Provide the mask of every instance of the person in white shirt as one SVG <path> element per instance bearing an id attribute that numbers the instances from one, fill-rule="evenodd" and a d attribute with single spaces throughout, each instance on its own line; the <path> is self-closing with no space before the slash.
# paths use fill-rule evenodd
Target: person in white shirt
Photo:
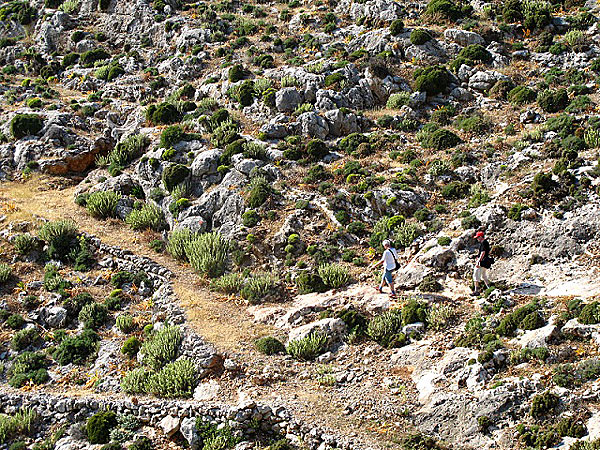
<path id="1" fill-rule="evenodd" d="M 391 247 L 391 241 L 386 239 L 382 243 L 384 250 L 381 260 L 374 263 L 369 267 L 372 268 L 382 264 L 384 269 L 381 282 L 378 288 L 379 293 L 383 293 L 383 288 L 386 283 L 391 288 L 391 296 L 396 297 L 393 280 L 393 273 L 397 268 L 397 260 L 398 256 L 396 250 Z"/>

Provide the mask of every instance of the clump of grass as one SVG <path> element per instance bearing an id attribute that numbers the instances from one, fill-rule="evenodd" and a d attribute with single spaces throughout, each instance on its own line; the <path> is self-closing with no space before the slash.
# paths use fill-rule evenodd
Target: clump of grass
<path id="1" fill-rule="evenodd" d="M 269 273 L 262 273 L 260 274 L 254 274 L 245 281 L 244 285 L 240 291 L 240 295 L 251 304 L 255 304 L 259 303 L 263 300 L 276 292 L 279 284 L 279 279 L 276 275 Z"/>
<path id="2" fill-rule="evenodd" d="M 337 289 L 342 287 L 348 283 L 350 279 L 350 274 L 348 268 L 340 264 L 331 263 L 321 265 L 318 269 L 318 273 L 322 280 L 324 284 L 328 287 L 333 289 Z"/>
<path id="3" fill-rule="evenodd" d="M 147 340 L 144 343 L 141 350 L 144 356 L 143 363 L 157 371 L 167 363 L 174 360 L 177 356 L 180 345 L 183 337 L 180 327 L 176 326 L 166 326 L 154 334 Z"/>
<path id="4" fill-rule="evenodd" d="M 115 217 L 117 204 L 121 197 L 119 193 L 110 190 L 108 191 L 101 191 L 90 194 L 86 202 L 86 208 L 89 214 L 96 218 L 103 219 L 110 217 Z"/>
<path id="5" fill-rule="evenodd" d="M 12 269 L 9 265 L 4 263 L 0 263 L 0 284 L 3 284 L 7 282 L 10 278 L 12 273 Z"/>
<path id="6" fill-rule="evenodd" d="M 313 360 L 325 351 L 327 343 L 327 336 L 322 333 L 315 332 L 304 338 L 293 340 L 288 343 L 286 352 L 296 359 L 307 361 Z"/>
<path id="7" fill-rule="evenodd" d="M 191 265 L 197 272 L 210 278 L 215 278 L 221 276 L 225 272 L 228 260 L 230 247 L 230 242 L 217 232 L 211 232 L 198 235 L 196 238 L 188 242 L 185 248 L 185 253 Z"/>
<path id="8" fill-rule="evenodd" d="M 189 242 L 193 241 L 197 236 L 197 234 L 186 228 L 182 228 L 184 229 L 174 230 L 169 236 L 166 248 L 167 252 L 176 259 L 182 261 L 187 261 L 186 248 Z"/>
<path id="9" fill-rule="evenodd" d="M 167 227 L 163 211 L 157 206 L 150 204 L 144 204 L 140 210 L 133 210 L 126 218 L 125 222 L 134 230 L 138 230 L 151 229 L 155 231 L 161 231 Z"/>
<path id="10" fill-rule="evenodd" d="M 214 279 L 210 283 L 210 288 L 213 290 L 225 293 L 226 294 L 237 294 L 242 288 L 246 277 L 240 273 L 230 273 Z"/>

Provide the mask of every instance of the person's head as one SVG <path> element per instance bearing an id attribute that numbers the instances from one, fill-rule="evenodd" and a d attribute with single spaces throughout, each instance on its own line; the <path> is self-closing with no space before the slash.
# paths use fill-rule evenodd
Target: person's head
<path id="1" fill-rule="evenodd" d="M 474 237 L 480 242 L 482 242 L 485 238 L 484 232 L 482 231 L 478 231 L 475 235 Z"/>
<path id="2" fill-rule="evenodd" d="M 385 249 L 389 249 L 391 246 L 391 241 L 387 239 L 383 241 L 382 244 L 384 248 Z"/>

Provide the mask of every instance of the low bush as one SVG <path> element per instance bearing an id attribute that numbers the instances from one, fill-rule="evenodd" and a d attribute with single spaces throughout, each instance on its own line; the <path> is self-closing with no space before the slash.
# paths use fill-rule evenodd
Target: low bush
<path id="1" fill-rule="evenodd" d="M 15 247 L 15 251 L 20 255 L 24 256 L 29 254 L 38 248 L 38 243 L 35 237 L 32 236 L 28 233 L 24 233 L 16 236 L 13 242 L 13 246 Z M 1 274 L 2 270 L 0 270 L 0 283 L 2 282 L 2 278 Z"/>
<path id="2" fill-rule="evenodd" d="M 410 42 L 414 45 L 422 45 L 426 43 L 432 39 L 431 35 L 427 30 L 423 29 L 415 29 L 411 32 L 410 37 Z"/>
<path id="3" fill-rule="evenodd" d="M 122 314 L 117 317 L 115 321 L 115 325 L 120 331 L 124 333 L 128 333 L 132 331 L 135 327 L 134 320 L 132 316 L 128 314 Z"/>
<path id="4" fill-rule="evenodd" d="M 427 275 L 419 285 L 418 287 L 419 291 L 424 292 L 440 292 L 443 290 L 443 286 L 437 280 L 433 275 Z"/>
<path id="5" fill-rule="evenodd" d="M 421 69 L 419 69 L 414 73 L 415 79 L 414 87 L 415 91 L 421 91 L 426 93 L 431 96 L 444 92 L 451 82 L 451 78 L 449 73 L 444 66 L 432 66 Z"/>
<path id="6" fill-rule="evenodd" d="M 296 359 L 306 361 L 310 361 L 314 359 L 325 351 L 327 347 L 327 336 L 319 332 L 315 332 L 304 338 L 293 340 L 288 343 L 286 352 Z"/>
<path id="7" fill-rule="evenodd" d="M 42 384 L 48 380 L 49 378 L 46 368 L 49 365 L 46 356 L 41 352 L 23 352 L 14 358 L 13 363 L 8 372 L 9 378 L 9 384 L 13 387 L 18 388 L 29 382 L 36 384 Z"/>
<path id="8" fill-rule="evenodd" d="M 0 263 L 0 285 L 5 284 L 10 278 L 12 274 L 12 269 L 10 265 L 4 263 Z"/>
<path id="9" fill-rule="evenodd" d="M 176 326 L 165 326 L 155 333 L 148 339 L 144 343 L 141 349 L 144 356 L 143 363 L 157 371 L 168 363 L 172 361 L 177 357 L 180 345 L 183 338 L 180 327 Z"/>
<path id="10" fill-rule="evenodd" d="M 18 139 L 32 135 L 37 135 L 42 130 L 44 123 L 42 117 L 36 114 L 16 114 L 10 122 L 10 131 L 13 138 Z"/>
<path id="11" fill-rule="evenodd" d="M 553 412 L 558 406 L 560 402 L 559 397 L 550 391 L 543 392 L 545 393 L 535 395 L 533 398 L 530 410 L 530 415 L 535 418 L 540 418 L 545 416 Z"/>
<path id="12" fill-rule="evenodd" d="M 34 408 L 22 407 L 12 415 L 0 414 L 0 444 L 6 444 L 16 436 L 24 434 L 29 435 L 35 427 L 38 416 Z"/>
<path id="13" fill-rule="evenodd" d="M 279 285 L 279 278 L 273 274 L 267 273 L 255 274 L 247 278 L 243 286 L 240 291 L 240 295 L 251 304 L 257 304 L 271 296 L 277 292 Z"/>
<path id="14" fill-rule="evenodd" d="M 554 90 L 547 89 L 538 93 L 537 98 L 537 102 L 540 107 L 545 111 L 550 113 L 554 113 L 560 111 L 567 107 L 569 100 L 568 95 L 566 89 L 562 89 Z"/>
<path id="15" fill-rule="evenodd" d="M 198 272 L 210 278 L 215 278 L 222 275 L 225 272 L 229 255 L 230 246 L 230 242 L 221 235 L 215 232 L 199 234 L 198 236 L 187 244 L 185 252 L 188 259 L 192 267 Z"/>
<path id="16" fill-rule="evenodd" d="M 328 288 L 333 289 L 338 289 L 342 287 L 348 283 L 350 279 L 350 274 L 348 270 L 345 266 L 335 263 L 333 263 L 320 265 L 318 269 L 318 273 L 323 282 Z"/>
<path id="17" fill-rule="evenodd" d="M 192 232 L 189 228 L 185 228 L 175 230 L 170 233 L 166 247 L 167 252 L 176 259 L 180 261 L 187 261 L 186 248 L 189 242 L 193 241 L 197 237 L 197 233 Z"/>
<path id="18" fill-rule="evenodd" d="M 163 148 L 168 149 L 172 147 L 176 144 L 182 141 L 186 137 L 186 133 L 184 132 L 182 127 L 177 125 L 169 126 L 162 131 L 160 139 L 160 147 Z"/>
<path id="19" fill-rule="evenodd" d="M 86 202 L 86 208 L 89 214 L 96 218 L 104 219 L 110 217 L 116 217 L 116 209 L 118 202 L 121 199 L 121 195 L 113 191 L 100 191 L 90 194 Z"/>
<path id="20" fill-rule="evenodd" d="M 460 143 L 461 143 L 461 139 L 457 135 L 451 131 L 443 128 L 434 131 L 430 134 L 427 137 L 423 142 L 423 146 L 428 148 L 432 148 L 438 151 L 443 150 L 454 147 Z"/>
<path id="21" fill-rule="evenodd" d="M 143 205 L 140 210 L 133 209 L 126 217 L 125 222 L 134 230 L 140 230 L 151 229 L 155 231 L 161 231 L 168 227 L 167 226 L 163 211 L 157 206 L 148 203 Z"/>
<path id="22" fill-rule="evenodd" d="M 386 108 L 393 109 L 399 109 L 403 106 L 408 104 L 410 99 L 410 93 L 406 92 L 400 92 L 398 93 L 394 93 L 390 95 L 388 99 L 386 104 Z"/>
<path id="23" fill-rule="evenodd" d="M 164 185 L 168 192 L 172 192 L 174 188 L 182 183 L 189 177 L 190 173 L 190 169 L 182 164 L 172 164 L 165 168 L 162 174 L 162 180 Z"/>
<path id="24" fill-rule="evenodd" d="M 490 63 L 492 60 L 492 56 L 490 52 L 485 49 L 486 48 L 479 44 L 472 44 L 465 47 L 459 52 L 458 57 L 464 58 L 468 60 L 477 62 L 480 61 L 484 63 Z"/>
<path id="25" fill-rule="evenodd" d="M 246 278 L 243 274 L 239 273 L 230 273 L 217 278 L 211 280 L 210 284 L 210 288 L 213 290 L 225 293 L 226 294 L 235 294 L 239 293 L 243 286 L 244 282 Z"/>
<path id="26" fill-rule="evenodd" d="M 141 346 L 140 340 L 137 337 L 133 336 L 126 340 L 121 348 L 121 353 L 131 358 L 135 358 Z"/>
<path id="27" fill-rule="evenodd" d="M 16 332 L 13 336 L 11 340 L 10 346 L 12 350 L 19 352 L 25 349 L 31 345 L 34 346 L 40 343 L 40 335 L 38 331 L 34 328 L 27 328 Z"/>
<path id="28" fill-rule="evenodd" d="M 389 29 L 392 36 L 396 36 L 400 34 L 404 31 L 404 22 L 400 19 L 396 19 L 391 22 Z"/>
<path id="29" fill-rule="evenodd" d="M 84 67 L 89 68 L 93 67 L 96 62 L 105 60 L 110 58 L 110 54 L 105 51 L 105 50 L 101 48 L 91 50 L 87 51 L 81 54 L 80 59 L 80 64 Z"/>
<path id="30" fill-rule="evenodd" d="M 66 365 L 70 363 L 78 365 L 84 364 L 91 355 L 96 352 L 100 338 L 97 333 L 90 329 L 84 329 L 79 335 L 66 337 L 54 350 L 52 355 L 59 365 Z"/>
<path id="31" fill-rule="evenodd" d="M 578 317 L 578 321 L 583 324 L 596 324 L 600 323 L 600 302 L 596 301 L 584 305 Z"/>
<path id="32" fill-rule="evenodd" d="M 462 7 L 460 3 L 447 0 L 430 0 L 426 7 L 425 14 L 430 17 L 441 16 L 449 20 L 455 21 L 470 13 L 469 7 Z"/>
<path id="33" fill-rule="evenodd" d="M 402 324 L 403 326 L 402 313 L 400 310 L 390 310 L 374 317 L 368 322 L 366 335 L 382 346 L 388 348 L 399 347 L 405 344 L 407 340 L 406 337 L 402 332 Z"/>
<path id="34" fill-rule="evenodd" d="M 146 393 L 148 388 L 147 389 L 148 383 L 153 374 L 153 372 L 145 368 L 136 368 L 126 373 L 121 382 L 121 388 L 125 393 L 130 394 L 139 394 Z"/>
<path id="35" fill-rule="evenodd" d="M 11 315 L 6 319 L 5 324 L 5 325 L 14 330 L 16 330 L 22 328 L 25 323 L 24 319 L 20 314 L 16 313 Z"/>
<path id="36" fill-rule="evenodd" d="M 441 331 L 445 329 L 455 314 L 454 310 L 451 306 L 439 304 L 434 304 L 427 310 L 427 321 L 428 327 L 435 331 Z"/>
<path id="37" fill-rule="evenodd" d="M 508 314 L 500 321 L 500 323 L 496 329 L 496 333 L 502 336 L 512 336 L 519 327 L 523 328 L 526 325 L 533 325 L 532 318 L 527 319 L 527 323 L 522 323 L 531 313 L 538 313 L 538 306 L 535 302 L 530 304 L 523 306 Z"/>
<path id="38" fill-rule="evenodd" d="M 167 364 L 155 374 L 149 378 L 147 386 L 148 391 L 158 396 L 168 398 L 190 398 L 197 383 L 197 370 L 194 362 L 186 358 L 184 358 Z"/>
<path id="39" fill-rule="evenodd" d="M 167 125 L 179 122 L 181 119 L 181 115 L 177 108 L 170 103 L 165 102 L 163 103 L 150 105 L 146 110 L 146 120 L 154 125 L 158 125 L 165 124 Z"/>
<path id="40" fill-rule="evenodd" d="M 92 444 L 103 444 L 108 443 L 111 429 L 117 426 L 117 417 L 114 412 L 107 410 L 105 411 L 100 411 L 89 418 L 86 424 L 86 429 L 88 441 Z"/>
<path id="41" fill-rule="evenodd" d="M 536 98 L 536 93 L 531 89 L 525 86 L 517 86 L 509 91 L 507 95 L 507 99 L 512 103 L 516 105 L 522 105 L 527 104 L 533 102 Z"/>
<path id="42" fill-rule="evenodd" d="M 84 306 L 81 310 L 79 314 L 79 321 L 83 323 L 86 328 L 94 329 L 95 330 L 102 326 L 106 321 L 108 317 L 108 310 L 106 306 L 102 304 L 98 303 L 92 303 Z"/>
<path id="43" fill-rule="evenodd" d="M 71 251 L 78 243 L 77 239 L 78 233 L 77 227 L 75 223 L 69 220 L 58 220 L 60 221 L 46 222 L 40 229 L 38 235 L 39 238 L 48 244 L 48 248 L 47 253 L 50 258 L 55 259 L 63 260 L 67 259 Z"/>
<path id="44" fill-rule="evenodd" d="M 455 181 L 445 185 L 442 189 L 441 194 L 443 198 L 448 199 L 460 199 L 466 197 L 470 191 L 470 187 L 467 183 Z"/>
<path id="45" fill-rule="evenodd" d="M 286 352 L 285 351 L 285 347 L 282 342 L 275 338 L 270 336 L 257 339 L 254 344 L 256 349 L 261 353 L 268 355 L 272 355 Z"/>

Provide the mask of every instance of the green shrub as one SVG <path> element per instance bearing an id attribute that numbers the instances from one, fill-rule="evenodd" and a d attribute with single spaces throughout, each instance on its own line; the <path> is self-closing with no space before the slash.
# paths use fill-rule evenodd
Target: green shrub
<path id="1" fill-rule="evenodd" d="M 137 354 L 141 346 L 140 340 L 136 336 L 132 336 L 125 341 L 120 351 L 125 355 L 133 359 Z"/>
<path id="2" fill-rule="evenodd" d="M 90 329 L 84 329 L 78 336 L 70 336 L 61 341 L 61 342 L 54 350 L 52 355 L 59 365 L 66 365 L 70 363 L 78 365 L 83 365 L 91 355 L 96 352 L 100 338 L 99 335 Z"/>
<path id="3" fill-rule="evenodd" d="M 400 19 L 396 19 L 391 22 L 389 29 L 392 36 L 396 36 L 400 34 L 404 31 L 404 22 Z"/>
<path id="4" fill-rule="evenodd" d="M 228 74 L 228 78 L 230 82 L 234 83 L 244 78 L 248 73 L 243 67 L 241 64 L 237 64 L 232 66 L 229 70 Z"/>
<path id="5" fill-rule="evenodd" d="M 507 214 L 507 217 L 512 220 L 516 221 L 520 221 L 521 219 L 521 214 L 523 210 L 528 209 L 525 205 L 518 203 L 512 205 Z"/>
<path id="6" fill-rule="evenodd" d="M 44 125 L 42 117 L 36 114 L 16 114 L 10 122 L 10 131 L 14 139 L 20 139 L 27 136 L 35 135 L 41 131 Z"/>
<path id="7" fill-rule="evenodd" d="M 116 317 L 115 323 L 116 327 L 123 333 L 127 333 L 131 332 L 134 328 L 134 320 L 132 316 L 128 314 L 122 314 Z"/>
<path id="8" fill-rule="evenodd" d="M 327 288 L 323 282 L 320 276 L 316 273 L 306 272 L 301 272 L 296 278 L 295 282 L 298 289 L 298 294 L 305 294 L 313 292 L 323 292 L 327 290 Z"/>
<path id="9" fill-rule="evenodd" d="M 452 2 L 448 0 L 430 0 L 425 11 L 425 14 L 431 16 L 440 15 L 445 18 L 455 21 L 463 17 L 464 13 L 462 8 L 460 8 L 460 4 L 456 2 Z"/>
<path id="10" fill-rule="evenodd" d="M 414 87 L 415 91 L 422 91 L 431 96 L 444 92 L 449 85 L 451 81 L 450 75 L 444 66 L 430 66 L 425 68 L 415 71 L 415 83 Z M 437 0 L 432 0 L 430 4 L 435 1 Z"/>
<path id="11" fill-rule="evenodd" d="M 318 273 L 323 282 L 328 288 L 333 289 L 338 289 L 344 286 L 349 282 L 350 278 L 350 274 L 348 270 L 345 266 L 334 263 L 329 264 L 324 264 L 318 267 Z"/>
<path id="12" fill-rule="evenodd" d="M 265 203 L 270 196 L 272 194 L 273 190 L 270 184 L 265 177 L 261 176 L 256 176 L 251 179 L 249 187 L 249 191 L 247 199 L 247 203 L 249 207 L 255 209 L 259 207 Z"/>
<path id="13" fill-rule="evenodd" d="M 402 323 L 405 325 L 420 322 L 427 324 L 427 317 L 429 308 L 427 304 L 411 299 L 401 310 Z"/>
<path id="14" fill-rule="evenodd" d="M 554 189 L 556 183 L 552 179 L 552 175 L 544 173 L 539 173 L 534 176 L 532 183 L 532 189 L 536 195 L 537 195 L 549 192 Z"/>
<path id="15" fill-rule="evenodd" d="M 78 243 L 77 238 L 78 232 L 76 224 L 72 221 L 68 220 L 58 220 L 60 221 L 48 222 L 46 223 L 40 228 L 38 236 L 41 240 L 45 241 L 48 245 L 48 256 L 53 259 L 65 260 L 72 250 Z"/>
<path id="16" fill-rule="evenodd" d="M 167 224 L 165 220 L 163 211 L 159 207 L 152 204 L 144 204 L 140 210 L 133 209 L 127 216 L 125 222 L 134 230 L 138 230 L 151 229 L 155 231 L 161 231 L 167 227 Z"/>
<path id="17" fill-rule="evenodd" d="M 441 128 L 434 131 L 430 134 L 427 137 L 423 142 L 423 146 L 428 148 L 432 148 L 438 151 L 443 150 L 454 147 L 459 144 L 461 140 L 456 134 L 449 130 Z"/>
<path id="18" fill-rule="evenodd" d="M 419 285 L 418 287 L 419 291 L 424 292 L 440 292 L 443 290 L 443 286 L 437 280 L 433 275 L 427 275 Z"/>
<path id="19" fill-rule="evenodd" d="M 527 104 L 533 102 L 536 98 L 535 92 L 531 89 L 525 86 L 517 86 L 509 91 L 507 95 L 507 99 L 512 103 L 516 105 L 522 105 Z"/>
<path id="20" fill-rule="evenodd" d="M 186 254 L 191 265 L 196 271 L 210 278 L 215 278 L 222 275 L 226 269 L 229 254 L 230 242 L 217 232 L 200 234 L 186 245 Z"/>
<path id="21" fill-rule="evenodd" d="M 410 93 L 406 92 L 400 92 L 398 93 L 394 93 L 390 95 L 388 99 L 386 104 L 386 108 L 393 109 L 399 109 L 403 106 L 408 104 L 410 97 Z"/>
<path id="22" fill-rule="evenodd" d="M 394 240 L 399 247 L 407 247 L 411 245 L 417 237 L 421 234 L 418 226 L 412 223 L 408 223 L 404 222 L 397 226 L 394 235 Z"/>
<path id="23" fill-rule="evenodd" d="M 257 274 L 253 275 L 247 279 L 240 291 L 240 295 L 251 304 L 257 304 L 276 293 L 279 285 L 279 280 L 277 276 L 269 273 L 265 273 L 263 274 Z"/>
<path id="24" fill-rule="evenodd" d="M 25 321 L 23 317 L 19 314 L 12 314 L 7 318 L 5 322 L 6 326 L 7 326 L 12 329 L 15 330 L 22 328 L 25 323 Z"/>
<path id="25" fill-rule="evenodd" d="M 101 48 L 97 48 L 89 51 L 84 52 L 80 57 L 80 64 L 84 67 L 88 68 L 93 67 L 96 62 L 99 61 L 105 60 L 110 58 L 110 54 L 108 54 L 105 50 Z"/>
<path id="26" fill-rule="evenodd" d="M 539 0 L 527 0 L 522 3 L 523 7 L 523 20 L 522 22 L 523 28 L 531 30 L 538 29 L 542 29 L 551 23 L 550 3 Z"/>
<path id="27" fill-rule="evenodd" d="M 177 108 L 171 103 L 164 102 L 164 103 L 150 105 L 146 110 L 146 120 L 154 125 L 158 125 L 165 124 L 167 125 L 179 122 L 181 119 L 181 115 Z"/>
<path id="28" fill-rule="evenodd" d="M 111 429 L 117 426 L 117 417 L 114 412 L 108 410 L 102 411 L 95 414 L 89 418 L 86 424 L 86 428 L 88 440 L 91 444 L 103 444 L 108 442 Z"/>
<path id="29" fill-rule="evenodd" d="M 193 241 L 197 237 L 197 233 L 193 232 L 187 228 L 182 228 L 174 231 L 170 233 L 167 244 L 166 249 L 168 253 L 176 259 L 180 261 L 187 261 L 186 248 L 189 242 Z"/>
<path id="30" fill-rule="evenodd" d="M 578 317 L 578 321 L 583 324 L 596 324 L 600 323 L 600 302 L 595 301 L 585 305 L 582 309 Z"/>
<path id="31" fill-rule="evenodd" d="M 0 285 L 1 285 L 7 282 L 10 278 L 12 273 L 12 269 L 10 265 L 4 263 L 0 263 Z"/>
<path id="32" fill-rule="evenodd" d="M 46 368 L 49 365 L 45 355 L 41 352 L 24 352 L 15 357 L 8 373 L 9 377 L 9 384 L 13 387 L 18 388 L 29 382 L 36 384 L 42 384 L 48 380 L 49 378 Z"/>
<path id="33" fill-rule="evenodd" d="M 290 341 L 287 346 L 287 351 L 293 358 L 305 361 L 310 361 L 314 359 L 325 351 L 327 347 L 327 336 L 319 332 L 315 332 L 306 337 Z"/>
<path id="34" fill-rule="evenodd" d="M 254 344 L 256 349 L 261 353 L 268 355 L 272 355 L 285 352 L 285 347 L 282 342 L 275 338 L 270 336 L 257 339 Z"/>
<path id="35" fill-rule="evenodd" d="M 12 350 L 19 352 L 25 349 L 31 345 L 36 345 L 40 340 L 40 336 L 38 331 L 34 328 L 27 328 L 16 332 L 13 336 L 11 340 L 10 346 Z"/>
<path id="36" fill-rule="evenodd" d="M 455 312 L 453 308 L 447 305 L 433 304 L 427 312 L 427 323 L 429 328 L 436 331 L 441 331 L 445 329 L 455 314 Z"/>
<path id="37" fill-rule="evenodd" d="M 98 303 L 92 303 L 84 306 L 79 314 L 79 321 L 83 323 L 86 328 L 97 329 L 103 325 L 106 321 L 108 316 L 108 310 L 106 306 L 102 304 Z"/>
<path id="38" fill-rule="evenodd" d="M 403 326 L 402 313 L 400 310 L 390 310 L 373 317 L 368 323 L 366 333 L 369 337 L 382 346 L 387 348 L 400 347 L 406 343 L 406 337 L 402 332 L 402 324 Z"/>
<path id="39" fill-rule="evenodd" d="M 167 191 L 172 192 L 174 188 L 182 183 L 187 179 L 190 174 L 190 169 L 182 164 L 172 164 L 165 168 L 162 175 L 162 180 L 165 187 Z"/>
<path id="40" fill-rule="evenodd" d="M 566 89 L 559 89 L 554 91 L 548 89 L 538 93 L 537 98 L 537 103 L 543 110 L 547 112 L 554 113 L 559 111 L 567 107 L 569 100 Z"/>
<path id="41" fill-rule="evenodd" d="M 181 126 L 175 125 L 166 127 L 161 134 L 160 141 L 160 147 L 168 149 L 172 147 L 176 144 L 183 140 L 186 136 L 186 134 Z"/>
<path id="42" fill-rule="evenodd" d="M 535 418 L 539 418 L 547 415 L 552 412 L 559 406 L 560 400 L 558 396 L 549 391 L 534 396 L 532 402 L 530 410 L 530 415 Z"/>
<path id="43" fill-rule="evenodd" d="M 470 190 L 469 184 L 461 182 L 455 181 L 445 185 L 442 189 L 441 194 L 443 198 L 448 199 L 458 199 L 463 198 L 467 196 Z"/>
<path id="44" fill-rule="evenodd" d="M 202 444 L 202 450 L 224 450 L 230 448 L 234 448 L 242 439 L 235 437 L 231 429 L 227 426 L 221 427 L 204 421 L 202 417 L 198 417 L 196 421 L 196 430 Z"/>
<path id="45" fill-rule="evenodd" d="M 213 290 L 225 293 L 226 294 L 235 294 L 239 293 L 243 286 L 246 277 L 240 273 L 232 273 L 226 274 L 218 278 L 212 279 L 210 283 L 210 288 Z"/>
<path id="46" fill-rule="evenodd" d="M 486 48 L 479 44 L 472 44 L 465 47 L 459 52 L 458 56 L 472 61 L 480 61 L 484 63 L 490 63 L 492 60 L 492 56 L 490 52 L 485 49 Z"/>
<path id="47" fill-rule="evenodd" d="M 34 250 L 38 248 L 38 244 L 35 238 L 28 233 L 24 233 L 16 236 L 13 242 L 13 246 L 14 246 L 17 253 L 24 256 L 29 254 Z M 3 282 L 2 277 L 2 271 L 0 268 L 0 283 Z"/>
<path id="48" fill-rule="evenodd" d="M 124 392 L 130 394 L 139 394 L 148 392 L 148 383 L 153 374 L 153 372 L 145 368 L 137 368 L 126 373 L 121 382 L 121 387 Z"/>
<path id="49" fill-rule="evenodd" d="M 410 37 L 410 42 L 414 45 L 422 45 L 431 40 L 433 38 L 432 37 L 428 31 L 424 29 L 415 29 L 411 32 Z"/>
<path id="50" fill-rule="evenodd" d="M 538 305 L 534 303 L 529 304 L 524 306 L 517 309 L 513 312 L 505 316 L 500 322 L 500 323 L 496 329 L 496 333 L 502 336 L 512 336 L 518 327 L 522 327 L 522 323 L 524 319 L 528 316 L 533 313 L 537 313 Z M 528 319 L 528 324 L 529 322 L 532 319 Z"/>
<path id="51" fill-rule="evenodd" d="M 17 412 L 10 416 L 4 414 L 0 414 L 0 444 L 5 444 L 11 440 L 14 437 L 21 434 L 30 434 L 33 430 L 38 417 L 37 413 L 33 408 L 21 407 Z"/>
<path id="52" fill-rule="evenodd" d="M 152 335 L 149 339 L 145 341 L 141 349 L 144 356 L 143 363 L 152 368 L 157 371 L 167 363 L 173 361 L 177 356 L 180 344 L 183 338 L 181 330 L 178 326 L 166 326 L 161 329 Z"/>
<path id="53" fill-rule="evenodd" d="M 197 370 L 194 362 L 188 359 L 184 358 L 171 363 L 167 364 L 148 380 L 147 389 L 152 393 L 159 396 L 169 398 L 190 398 L 197 383 Z"/>
<path id="54" fill-rule="evenodd" d="M 257 225 L 260 220 L 260 215 L 254 210 L 246 210 L 242 215 L 242 222 L 244 226 L 251 228 Z"/>
<path id="55" fill-rule="evenodd" d="M 113 191 L 100 191 L 90 194 L 86 203 L 86 208 L 89 214 L 96 218 L 104 219 L 110 217 L 116 217 L 116 209 L 118 201 L 121 199 L 121 195 Z"/>

